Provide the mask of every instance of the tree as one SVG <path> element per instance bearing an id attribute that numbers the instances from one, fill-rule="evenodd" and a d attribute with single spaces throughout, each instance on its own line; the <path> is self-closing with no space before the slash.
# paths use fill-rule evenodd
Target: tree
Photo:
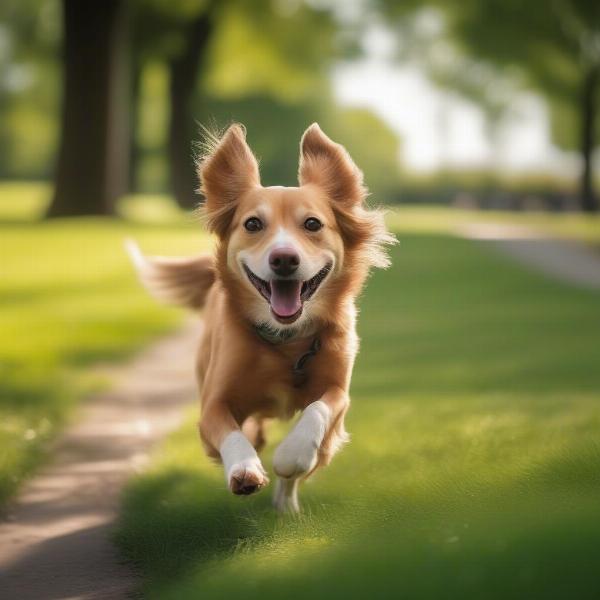
<path id="1" fill-rule="evenodd" d="M 54 196 L 48 211 L 49 217 L 97 214 L 113 214 L 116 201 L 127 187 L 127 149 L 128 121 L 127 24 L 126 6 L 124 0 L 91 0 L 87 2 L 76 0 L 63 0 L 64 43 L 63 52 L 64 75 L 62 119 L 62 128 Z"/>
<path id="2" fill-rule="evenodd" d="M 135 185 L 133 169 L 141 156 L 144 165 L 157 165 L 155 182 L 160 183 L 161 124 L 154 122 L 148 127 L 147 110 L 143 120 L 138 119 L 139 105 L 148 106 L 148 82 L 158 80 L 151 74 L 169 72 L 167 91 L 170 117 L 165 138 L 171 186 L 180 205 L 188 208 L 198 202 L 193 160 L 193 143 L 199 138 L 198 122 L 212 123 L 207 110 L 209 96 L 216 102 L 270 101 L 297 115 L 307 108 L 300 130 L 319 115 L 315 107 L 324 103 L 321 92 L 328 96 L 327 69 L 340 46 L 331 8 L 322 8 L 309 2 L 275 3 L 270 0 L 153 0 L 94 0 L 84 3 L 73 0 L 44 0 L 43 6 L 62 8 L 53 39 L 56 48 L 62 28 L 62 59 L 58 61 L 57 52 L 38 51 L 36 35 L 11 36 L 10 46 L 36 65 L 46 60 L 51 67 L 35 73 L 36 85 L 43 86 L 54 108 L 60 92 L 46 83 L 57 81 L 56 70 L 62 65 L 62 116 L 54 195 L 47 213 L 49 217 L 94 214 L 113 214 L 118 198 Z M 7 0 L 0 11 L 0 21 L 17 13 L 23 21 L 18 30 L 28 32 L 39 21 L 48 22 L 39 15 L 40 0 Z M 0 124 L 0 137 L 9 141 L 10 148 L 3 155 L 0 147 L 0 169 L 9 163 L 3 156 L 13 157 L 15 142 L 31 149 L 32 128 L 16 134 L 11 119 L 10 128 Z M 54 124 L 53 110 L 40 110 L 40 94 L 30 85 L 32 112 L 39 120 Z M 40 146 L 48 149 L 36 159 L 44 168 L 53 154 L 53 135 L 46 134 Z M 8 105 L 22 107 L 23 91 L 11 95 Z M 163 94 L 154 87 L 153 102 L 162 102 Z M 238 117 L 233 114 L 219 121 L 220 126 Z M 0 109 L 6 117 L 5 97 L 1 98 Z M 23 162 L 26 170 L 31 161 L 28 154 Z M 36 127 L 37 139 L 41 139 L 40 128 Z"/>
<path id="3" fill-rule="evenodd" d="M 599 207 L 593 189 L 592 157 L 594 149 L 600 141 L 597 114 L 600 102 L 598 88 L 600 84 L 600 3 L 594 0 L 559 0 L 524 2 L 517 0 L 431 0 L 427 9 L 436 9 L 443 18 L 443 27 L 429 35 L 428 43 L 413 44 L 412 57 L 421 52 L 422 63 L 438 74 L 445 70 L 446 74 L 437 80 L 470 95 L 497 112 L 499 86 L 493 82 L 510 79 L 538 92 L 546 99 L 550 108 L 554 141 L 563 148 L 579 150 L 582 162 L 579 192 L 582 209 L 593 212 Z M 408 23 L 421 8 L 412 4 L 400 8 L 393 0 L 380 0 L 379 5 L 400 25 Z M 569 129 L 563 125 L 566 121 L 573 124 Z"/>
<path id="4" fill-rule="evenodd" d="M 56 134 L 55 116 L 58 111 L 57 93 L 59 72 L 57 61 L 60 42 L 60 6 L 51 0 L 4 0 L 0 5 L 0 177 L 12 179 L 47 178 L 51 176 Z"/>
<path id="5" fill-rule="evenodd" d="M 277 104 L 309 104 L 309 98 L 320 85 L 326 68 L 334 54 L 333 39 L 335 28 L 330 12 L 301 3 L 284 7 L 267 0 L 256 0 L 251 3 L 240 0 L 208 0 L 190 3 L 184 0 L 137 0 L 134 22 L 134 43 L 136 62 L 143 68 L 144 62 L 159 61 L 168 64 L 170 116 L 167 135 L 169 179 L 177 203 L 186 209 L 198 204 L 197 183 L 193 158 L 193 147 L 199 136 L 199 122 L 211 124 L 214 120 L 222 126 L 242 116 L 230 113 L 225 117 L 221 106 L 243 105 L 243 98 L 251 98 L 260 113 L 260 100 Z"/>
<path id="6" fill-rule="evenodd" d="M 192 141 L 196 134 L 192 109 L 192 105 L 198 74 L 203 64 L 211 34 L 215 26 L 214 20 L 215 2 L 210 2 L 204 11 L 193 19 L 187 28 L 184 47 L 180 54 L 172 58 L 169 63 L 170 77 L 169 93 L 170 103 L 170 116 L 168 136 L 168 149 L 171 189 L 178 204 L 184 208 L 193 208 L 198 202 L 196 191 L 197 183 L 192 154 Z"/>
<path id="7" fill-rule="evenodd" d="M 600 140 L 597 119 L 599 104 L 598 88 L 600 81 L 600 4 L 592 0 L 554 0 L 550 2 L 523 3 L 512 0 L 493 0 L 460 2 L 452 0 L 447 3 L 450 30 L 463 45 L 468 53 L 503 68 L 509 66 L 520 72 L 526 83 L 541 92 L 553 107 L 553 132 L 557 131 L 556 121 L 560 121 L 566 113 L 556 110 L 559 105 L 576 115 L 578 126 L 572 136 L 559 138 L 554 139 L 564 147 L 578 147 L 582 160 L 579 194 L 582 208 L 587 211 L 597 211 L 598 205 L 593 188 L 592 160 L 594 148 Z"/>

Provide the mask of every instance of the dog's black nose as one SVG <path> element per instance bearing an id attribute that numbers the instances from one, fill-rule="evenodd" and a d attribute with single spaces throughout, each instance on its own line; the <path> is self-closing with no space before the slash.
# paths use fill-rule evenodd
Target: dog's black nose
<path id="1" fill-rule="evenodd" d="M 300 263 L 300 258 L 297 252 L 289 248 L 279 248 L 281 249 L 276 249 L 271 252 L 269 258 L 269 263 L 271 268 L 276 275 L 284 277 L 292 275 L 297 269 Z"/>

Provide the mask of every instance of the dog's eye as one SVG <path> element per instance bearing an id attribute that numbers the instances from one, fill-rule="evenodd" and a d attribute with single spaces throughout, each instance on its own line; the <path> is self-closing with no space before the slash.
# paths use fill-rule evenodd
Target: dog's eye
<path id="1" fill-rule="evenodd" d="M 251 217 L 246 220 L 244 224 L 245 229 L 250 232 L 257 232 L 263 229 L 263 223 L 259 218 L 255 217 Z"/>
<path id="2" fill-rule="evenodd" d="M 304 226 L 306 230 L 313 232 L 319 231 L 323 226 L 321 222 L 316 218 L 312 217 L 310 217 L 304 222 Z"/>

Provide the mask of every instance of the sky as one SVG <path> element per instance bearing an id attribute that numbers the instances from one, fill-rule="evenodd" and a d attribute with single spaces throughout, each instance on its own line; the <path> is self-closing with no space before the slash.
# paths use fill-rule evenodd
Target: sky
<path id="1" fill-rule="evenodd" d="M 540 98 L 530 93 L 517 94 L 511 103 L 509 116 L 504 119 L 494 143 L 490 142 L 483 113 L 476 105 L 450 92 L 437 89 L 415 65 L 400 65 L 390 57 L 393 52 L 388 33 L 376 27 L 365 36 L 365 57 L 358 61 L 341 63 L 333 69 L 333 82 L 336 99 L 343 105 L 367 107 L 374 111 L 399 137 L 401 144 L 399 159 L 406 167 L 414 171 L 427 172 L 442 168 L 478 168 L 491 167 L 509 173 L 529 171 L 554 173 L 566 176 L 572 176 L 578 167 L 575 154 L 562 152 L 551 144 L 548 117 L 544 103 Z"/>

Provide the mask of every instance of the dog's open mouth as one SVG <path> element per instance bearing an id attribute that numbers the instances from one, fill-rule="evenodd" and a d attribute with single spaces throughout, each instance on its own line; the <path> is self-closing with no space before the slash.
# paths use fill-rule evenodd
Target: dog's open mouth
<path id="1" fill-rule="evenodd" d="M 243 263 L 244 269 L 250 281 L 258 291 L 269 303 L 273 315 L 277 321 L 286 324 L 295 322 L 302 313 L 304 303 L 312 297 L 331 270 L 332 266 L 331 262 L 326 265 L 310 279 L 305 281 L 290 279 L 273 279 L 269 282 L 260 278 Z"/>

